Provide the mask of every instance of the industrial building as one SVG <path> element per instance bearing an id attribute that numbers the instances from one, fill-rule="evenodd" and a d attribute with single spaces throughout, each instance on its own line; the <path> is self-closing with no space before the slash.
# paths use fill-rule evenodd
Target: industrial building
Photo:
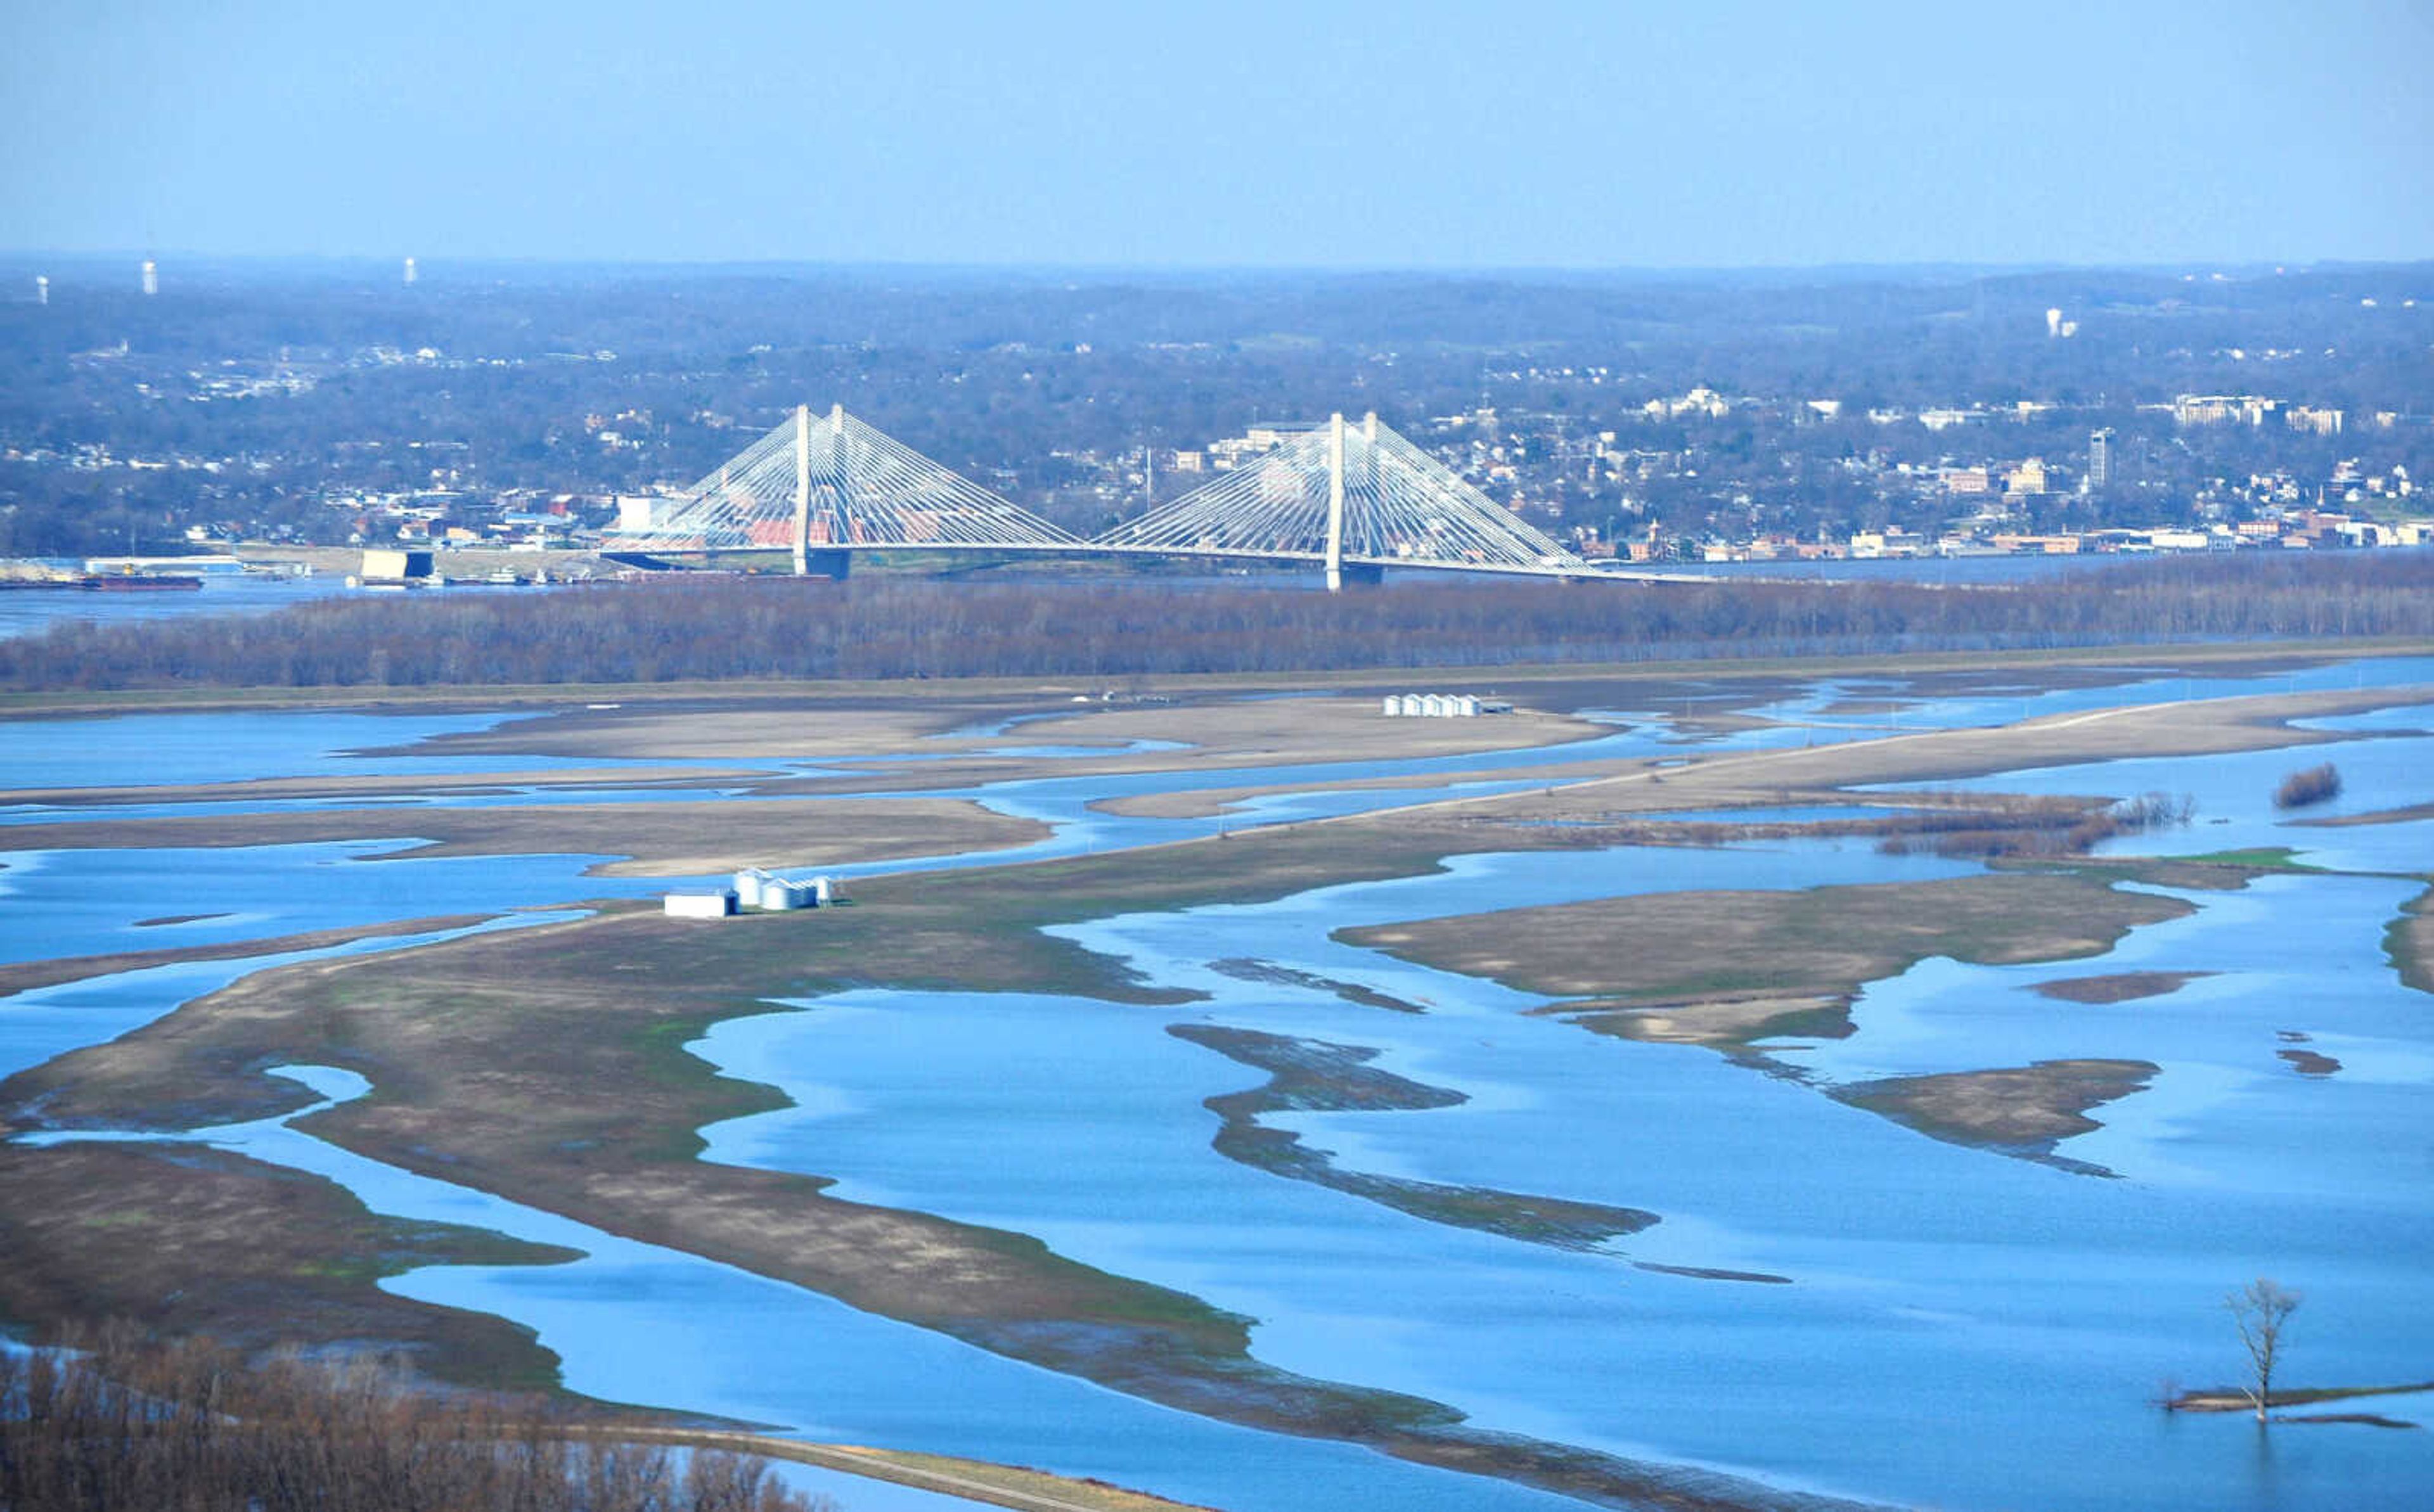
<path id="1" fill-rule="evenodd" d="M 723 918 L 746 911 L 787 911 L 833 906 L 837 901 L 833 880 L 825 875 L 797 880 L 782 877 L 758 868 L 746 868 L 735 873 L 729 886 L 713 892 L 675 892 L 663 895 L 663 910 L 667 917 L 698 918 Z"/>

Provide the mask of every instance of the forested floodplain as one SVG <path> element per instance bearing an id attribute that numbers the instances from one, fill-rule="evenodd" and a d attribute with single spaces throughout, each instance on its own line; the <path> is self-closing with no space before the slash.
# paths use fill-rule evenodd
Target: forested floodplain
<path id="1" fill-rule="evenodd" d="M 80 1341 L 89 1348 L 66 1353 L 0 1353 L 0 1505 L 34 1512 L 93 1507 L 146 1507 L 157 1512 L 208 1512 L 235 1505 L 262 1512 L 386 1512 L 413 1507 L 517 1508 L 526 1512 L 835 1512 L 833 1501 L 788 1491 L 762 1459 L 711 1447 L 686 1453 L 589 1435 L 566 1408 L 467 1396 L 443 1401 L 419 1391 L 403 1366 L 374 1361 L 335 1362 L 288 1355 L 263 1362 L 198 1338 L 163 1344 L 118 1328 Z"/>
<path id="2" fill-rule="evenodd" d="M 42 636 L 0 642 L 0 690 L 195 688 L 413 688 L 751 679 L 1115 678 L 1180 674 L 1456 669 L 2230 641 L 2434 635 L 2434 552 L 2396 552 L 2161 561 L 2027 584 L 1960 588 L 1914 583 L 1488 583 L 1416 578 L 1374 591 L 1330 594 L 1229 580 L 1226 583 L 950 581 L 884 576 L 847 582 L 684 575 L 535 595 L 400 595 L 314 602 L 261 618 L 128 625 L 60 625 Z"/>

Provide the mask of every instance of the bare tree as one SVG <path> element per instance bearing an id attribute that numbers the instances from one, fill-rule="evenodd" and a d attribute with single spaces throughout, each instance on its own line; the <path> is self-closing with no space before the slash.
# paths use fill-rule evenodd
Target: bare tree
<path id="1" fill-rule="evenodd" d="M 621 1437 L 617 1424 L 581 1419 L 561 1403 L 430 1390 L 391 1362 L 326 1362 L 290 1353 L 252 1358 L 203 1339 L 154 1340 L 120 1324 L 79 1338 L 77 1350 L 0 1351 L 0 1508 L 27 1512 L 140 1507 L 149 1512 L 396 1512 L 411 1508 L 517 1508 L 523 1512 L 836 1512 L 829 1498 L 791 1491 L 761 1457 L 703 1447 L 677 1453 L 667 1445 Z"/>
<path id="2" fill-rule="evenodd" d="M 2252 1361 L 2254 1385 L 2248 1389 L 2259 1423 L 2266 1421 L 2271 1385 L 2282 1332 L 2303 1300 L 2300 1294 L 2286 1289 L 2271 1279 L 2260 1278 L 2226 1297 L 2224 1304 L 2232 1316 L 2240 1339 Z"/>

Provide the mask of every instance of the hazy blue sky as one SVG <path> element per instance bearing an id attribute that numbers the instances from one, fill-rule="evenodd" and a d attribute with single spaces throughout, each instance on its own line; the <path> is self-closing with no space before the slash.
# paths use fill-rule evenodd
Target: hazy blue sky
<path id="1" fill-rule="evenodd" d="M 462 257 L 1168 264 L 1701 266 L 1878 262 L 2224 262 L 2434 257 L 2434 3 L 1979 4 L 1264 3 L 636 3 L 19 0 L 0 42 L 0 248 Z"/>

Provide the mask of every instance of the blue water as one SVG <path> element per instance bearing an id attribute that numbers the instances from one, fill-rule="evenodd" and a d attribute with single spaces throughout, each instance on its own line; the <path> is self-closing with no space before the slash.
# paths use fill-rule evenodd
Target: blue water
<path id="1" fill-rule="evenodd" d="M 2309 1278 L 2309 1381 L 2425 1380 L 2434 1332 L 2418 1301 L 2434 1242 L 2425 1087 L 2434 1079 L 2434 1028 L 2380 960 L 2380 928 L 2415 885 L 2377 879 L 2278 879 L 2252 893 L 2198 895 L 2195 919 L 2143 930 L 2105 960 L 1984 970 L 1931 960 L 1861 998 L 1857 1036 L 1782 1057 L 1840 1079 L 2105 1054 L 2156 1060 L 2166 1072 L 2066 1153 L 2122 1172 L 2112 1181 L 1942 1144 L 1692 1047 L 1622 1044 L 1522 1012 L 1534 1000 L 1333 943 L 1332 929 L 1427 913 L 1682 887 L 1778 887 L 1952 874 L 1951 864 L 1878 858 L 1861 845 L 1807 844 L 1719 852 L 1463 859 L 1452 875 L 1330 890 L 1266 906 L 1125 918 L 1063 932 L 1212 1000 L 1178 1011 L 986 994 L 858 993 L 712 1028 L 697 1049 L 733 1074 L 780 1084 L 799 1106 L 711 1130 L 713 1159 L 844 1175 L 839 1194 L 1023 1230 L 1087 1262 L 1182 1288 L 1260 1317 L 1258 1352 L 1278 1366 L 1436 1396 L 1492 1426 L 1754 1474 L 1772 1482 L 1943 1506 L 2407 1506 L 2434 1469 L 2425 1437 L 2356 1429 L 2284 1431 L 2267 1477 L 2234 1419 L 2174 1420 L 2148 1406 L 2162 1383 L 2236 1380 L 2237 1352 L 2216 1301 L 2253 1273 Z M 1586 1257 L 1452 1230 L 1210 1158 L 1204 1098 L 1263 1077 L 1163 1033 L 1184 1018 L 1378 1047 L 1383 1068 L 1469 1095 L 1455 1110 L 1269 1116 L 1357 1170 L 1648 1207 L 1665 1222 Z M 2184 1002 L 2068 1006 L 2021 991 L 2052 977 L 2204 961 L 2222 974 Z M 1207 965 L 1245 954 L 1425 1004 L 1427 1016 L 1384 1013 L 1298 988 L 1245 985 Z M 2283 1028 L 2357 1060 L 2360 1074 L 2310 1081 L 2275 1057 Z M 2258 916 L 2304 913 L 2312 938 L 2304 967 L 2273 962 Z M 1789 1287 L 1650 1275 L 1626 1260 L 1781 1273 Z"/>
<path id="2" fill-rule="evenodd" d="M 2195 800 L 2195 821 L 2185 829 L 2124 836 L 2100 845 L 2099 854 L 2191 854 L 2288 847 L 2302 863 L 2329 869 L 2434 872 L 2434 821 L 2421 820 L 2329 827 L 2312 822 L 2434 804 L 2434 703 L 2396 706 L 2371 716 L 2307 721 L 2298 727 L 2356 738 L 2202 758 L 2138 758 L 2048 767 L 1950 782 L 1885 786 L 1877 791 L 1899 792 L 1922 786 L 1953 790 L 2130 796 L 2151 791 Z M 2294 810 L 2277 809 L 2271 796 L 2287 774 L 2326 762 L 2333 763 L 2345 784 L 2338 798 Z"/>
<path id="3" fill-rule="evenodd" d="M 1901 583 L 1940 586 L 2010 584 L 2114 570 L 2152 558 L 2111 553 L 2039 554 L 1905 557 L 1864 560 L 1760 561 L 1731 563 L 1683 562 L 1655 565 L 1658 571 L 1729 580 L 1740 579 Z"/>
<path id="4" fill-rule="evenodd" d="M 1397 1506 L 1550 1512 L 1577 1503 L 1401 1463 L 1340 1444 L 1279 1437 L 1202 1419 L 968 1348 L 939 1335 L 855 1311 L 816 1294 L 361 1158 L 293 1130 L 293 1121 L 370 1090 L 360 1075 L 332 1067 L 277 1067 L 324 1099 L 288 1115 L 196 1130 L 182 1137 L 334 1180 L 380 1213 L 415 1221 L 454 1223 L 582 1251 L 583 1259 L 557 1266 L 428 1267 L 383 1283 L 400 1296 L 507 1316 L 537 1330 L 540 1344 L 563 1355 L 568 1386 L 608 1401 L 676 1403 L 818 1440 L 912 1448 L 1037 1465 L 1134 1484 L 1155 1480 L 1175 1495 L 1242 1507 L 1330 1508 L 1352 1495 Z M 855 1478 L 833 1483 L 848 1509 L 894 1504 Z M 940 1402 L 952 1402 L 951 1420 L 941 1421 Z"/>
<path id="5" fill-rule="evenodd" d="M 0 756 L 0 790 L 166 786 L 317 776 L 382 776 L 601 768 L 682 766 L 683 762 L 571 759 L 532 756 L 358 755 L 454 734 L 488 731 L 523 716 L 491 712 L 470 714 L 380 714 L 345 710 L 125 715 L 93 719 L 10 722 L 0 727 L 6 756 Z"/>
<path id="6" fill-rule="evenodd" d="M 2111 674 L 2117 679 L 2086 686 L 1987 688 L 1965 693 L 1919 695 L 1905 679 L 1835 678 L 1812 684 L 1790 697 L 1743 711 L 1752 716 L 1811 729 L 1820 736 L 1838 730 L 1874 736 L 1933 729 L 1995 726 L 2027 720 L 2129 706 L 2222 697 L 2434 684 L 2434 656 L 2367 658 L 2300 667 L 2268 675 L 2187 674 L 2161 670 L 2143 675 L 2126 669 Z M 1851 704 L 1876 705 L 1874 708 L 1853 709 Z"/>
<path id="7" fill-rule="evenodd" d="M 1260 1358 L 1313 1376 L 1433 1396 L 1488 1426 L 1864 1498 L 1950 1507 L 2322 1509 L 2419 1505 L 2434 1478 L 2434 1434 L 2171 1418 L 2148 1405 L 2163 1383 L 2229 1384 L 2240 1362 L 2219 1300 L 2259 1273 L 2303 1290 L 2287 1378 L 2305 1385 L 2434 1378 L 2434 1014 L 2382 956 L 2382 930 L 2419 884 L 2391 877 L 2271 876 L 2237 892 L 2175 892 L 2197 909 L 2087 960 L 2001 968 L 1930 960 L 1860 993 L 1850 1038 L 1773 1045 L 1773 1077 L 1696 1047 L 1623 1043 L 1529 1011 L 1543 1000 L 1342 943 L 1344 926 L 1656 891 L 1794 887 L 1964 875 L 1974 867 L 1850 841 L 1458 858 L 1445 875 L 1322 890 L 1260 906 L 1113 918 L 1058 931 L 1204 999 L 1166 1009 L 1001 994 L 851 993 L 713 1027 L 696 1048 L 732 1074 L 781 1085 L 797 1106 L 709 1130 L 712 1158 L 835 1176 L 839 1194 L 1035 1233 L 1063 1253 L 1253 1315 Z M 272 1120 L 207 1137 L 342 1181 L 383 1212 L 473 1223 L 586 1250 L 571 1266 L 423 1269 L 390 1284 L 405 1294 L 501 1314 L 537 1328 L 580 1391 L 780 1423 L 796 1432 L 1047 1465 L 1245 1512 L 1371 1506 L 1550 1508 L 1558 1499 L 1172 1413 L 766 1282 L 347 1156 Z M 393 858 L 417 808 L 399 807 L 399 840 L 222 851 L 15 853 L 0 875 L 0 960 L 257 938 L 345 923 L 535 907 L 655 887 L 583 875 L 597 857 Z M 1268 1114 L 1346 1169 L 1644 1207 L 1663 1221 L 1586 1255 L 1443 1226 L 1217 1157 L 1204 1098 L 1260 1083 L 1265 1075 L 1165 1032 L 1175 1022 L 1214 1023 L 1375 1048 L 1382 1067 L 1466 1096 L 1427 1113 Z M 2114 842 L 2133 852 L 2294 845 L 2321 865 L 2423 873 L 2434 845 L 2425 822 L 2325 830 L 2270 807 L 2285 771 L 2332 758 L 2349 782 L 2332 815 L 2434 800 L 2434 705 L 2328 722 L 2322 746 L 2162 763 L 2092 763 L 1936 787 L 2195 797 L 2192 827 Z M 1055 824 L 1039 856 L 1214 833 L 1216 827 L 1520 785 L 1512 769 L 1684 749 L 1660 709 L 1626 712 L 1604 740 L 1471 757 L 992 784 L 957 792 Z M 75 772 L 86 782 L 223 780 L 359 769 L 341 752 L 496 722 L 492 716 L 186 716 L 166 729 L 117 721 L 7 727 L 0 788 L 46 785 L 21 771 Z M 2072 1056 L 2148 1059 L 2163 1069 L 2058 1152 L 2113 1180 L 1933 1141 L 1824 1095 L 1844 1082 Z M 1769 711 L 1787 721 L 1705 747 L 1757 748 L 2222 693 L 2434 681 L 2421 657 L 2238 680 L 2148 677 L 2103 688 L 1921 698 L 1906 685 L 1846 681 L 1792 693 Z M 128 1030 L 266 962 L 252 960 L 134 973 L 0 999 L 0 1068 L 13 1069 Z M 1220 820 L 1124 820 L 1088 807 L 1116 794 L 1277 785 Z M 2081 1006 L 2034 993 L 2053 978 L 2131 970 L 2214 971 L 2164 997 Z M 1398 1014 L 1211 969 L 1243 957 L 1368 988 L 1426 1010 Z M 95 766 L 69 754 L 113 726 L 157 743 Z M 1301 782 L 1429 777 L 1431 789 L 1293 792 Z M 1658 1274 L 1642 1264 L 1774 1273 L 1784 1286 Z M 2340 1060 L 2332 1077 L 2305 1077 L 2279 1053 L 2297 1046 Z M 2434 1401 L 2400 1398 L 2359 1405 L 2422 1420 Z M 342 1073 L 299 1071 L 326 1096 L 354 1096 Z M 225 917 L 147 928 L 140 920 L 194 911 Z M 187 775 L 137 777 L 152 752 Z M 421 805 L 504 801 L 431 791 Z"/>
<path id="8" fill-rule="evenodd" d="M 97 592 L 77 589 L 0 591 L 0 638 L 41 634 L 56 625 L 75 623 L 105 624 L 127 623 L 196 616 L 259 615 L 347 591 L 343 576 L 319 575 L 294 579 L 255 577 L 223 569 L 194 573 L 203 584 L 197 591 Z"/>
<path id="9" fill-rule="evenodd" d="M 574 899 L 650 895 L 665 882 L 584 875 L 602 856 L 387 858 L 400 841 L 355 841 L 288 845 L 167 850 L 0 852 L 0 962 L 186 947 L 458 914 L 491 913 Z M 175 924 L 146 923 L 189 914 L 205 916 Z"/>
<path id="10" fill-rule="evenodd" d="M 104 805 L 28 804 L 0 806 L 0 826 L 74 822 L 169 818 L 234 817 L 266 813 L 351 811 L 373 809 L 539 807 L 656 802 L 712 802 L 746 796 L 748 788 L 608 787 L 504 782 L 493 789 L 454 789 L 283 799 L 230 799 L 152 803 L 112 803 Z"/>
<path id="11" fill-rule="evenodd" d="M 317 950 L 264 953 L 223 960 L 187 962 L 139 969 L 26 990 L 0 999 L 0 1079 L 84 1046 L 105 1043 L 141 1028 L 253 972 L 305 960 L 372 953 L 446 940 L 492 929 L 561 922 L 579 916 L 571 910 L 536 910 L 460 928 L 359 941 Z"/>

